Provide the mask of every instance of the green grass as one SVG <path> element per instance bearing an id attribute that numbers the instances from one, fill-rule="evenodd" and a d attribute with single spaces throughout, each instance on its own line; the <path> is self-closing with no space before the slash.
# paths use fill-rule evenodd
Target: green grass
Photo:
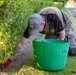
<path id="1" fill-rule="evenodd" d="M 4 73 L 1 75 L 76 75 L 76 74 L 71 73 L 71 71 L 75 71 L 76 73 L 76 56 L 68 56 L 66 65 L 64 69 L 64 70 L 59 71 L 55 72 L 47 71 L 41 70 L 35 67 L 35 63 L 33 53 L 28 59 L 26 62 L 26 64 L 25 62 L 23 66 L 17 73 L 13 73 L 9 74 Z M 74 18 L 72 17 L 70 13 L 66 8 L 61 8 L 69 14 L 73 25 L 74 31 L 76 34 L 75 27 L 76 27 L 75 24 Z"/>
<path id="2" fill-rule="evenodd" d="M 8 75 L 76 75 L 76 74 L 71 73 L 71 71 L 75 71 L 76 73 L 76 63 L 75 65 L 76 61 L 76 57 L 70 56 L 68 56 L 66 65 L 64 69 L 65 70 L 57 71 L 58 72 L 47 71 L 41 70 L 35 67 L 35 63 L 33 53 L 28 59 L 26 63 L 24 65 L 20 70 L 20 71 L 16 73 L 12 73 Z M 4 75 L 5 75 L 5 74 L 4 73 Z"/>

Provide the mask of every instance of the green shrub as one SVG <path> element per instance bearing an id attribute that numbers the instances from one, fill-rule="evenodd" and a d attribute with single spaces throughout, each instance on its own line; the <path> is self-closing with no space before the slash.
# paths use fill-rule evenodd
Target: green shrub
<path id="1" fill-rule="evenodd" d="M 55 2 L 62 2 L 63 6 L 64 7 L 67 2 L 67 0 L 52 0 Z"/>
<path id="2" fill-rule="evenodd" d="M 4 12 L 5 4 L 4 0 L 1 0 L 0 3 L 0 20 L 4 20 Z"/>
<path id="3" fill-rule="evenodd" d="M 61 9 L 63 7 L 63 3 L 61 2 L 55 2 L 54 1 L 53 6 Z"/>
<path id="4" fill-rule="evenodd" d="M 27 22 L 28 18 L 31 14 L 36 13 L 41 9 L 45 7 L 50 6 L 52 5 L 53 7 L 53 1 L 51 0 L 46 1 L 48 0 L 6 0 L 2 3 L 4 4 L 0 4 L 0 9 L 3 9 L 1 10 L 2 14 L 0 14 L 2 17 L 1 19 L 0 17 L 0 29 L 1 27 L 0 34 L 0 53 L 1 57 L 0 55 L 0 60 L 6 60 L 10 55 L 13 51 L 13 50 L 16 46 L 17 42 L 21 37 L 23 34 L 23 33 L 27 26 Z"/>

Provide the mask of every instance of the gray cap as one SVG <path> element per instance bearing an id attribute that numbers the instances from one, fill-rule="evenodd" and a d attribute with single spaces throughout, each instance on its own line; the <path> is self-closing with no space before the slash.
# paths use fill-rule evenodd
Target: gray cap
<path id="1" fill-rule="evenodd" d="M 28 29 L 29 35 L 35 35 L 39 33 L 39 31 L 40 25 L 42 21 L 42 18 L 40 14 L 34 14 L 30 16 L 28 20 Z"/>

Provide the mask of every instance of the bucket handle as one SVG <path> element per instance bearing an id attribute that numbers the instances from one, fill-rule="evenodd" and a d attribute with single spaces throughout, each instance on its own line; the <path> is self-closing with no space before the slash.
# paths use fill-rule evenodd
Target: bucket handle
<path id="1" fill-rule="evenodd" d="M 44 44 L 44 40 L 40 38 L 41 43 L 42 41 Z M 36 38 L 33 40 L 36 41 L 38 39 L 39 39 L 39 38 Z"/>
<path id="2" fill-rule="evenodd" d="M 35 38 L 34 41 L 37 41 L 35 40 L 40 39 L 40 43 L 41 42 L 45 43 L 44 39 L 39 38 Z M 66 39 L 65 37 L 63 41 L 68 41 L 67 37 Z M 59 38 L 55 40 L 61 40 Z"/>
<path id="3" fill-rule="evenodd" d="M 68 41 L 68 39 L 66 38 L 64 38 L 64 41 Z M 56 40 L 61 40 L 59 38 Z"/>

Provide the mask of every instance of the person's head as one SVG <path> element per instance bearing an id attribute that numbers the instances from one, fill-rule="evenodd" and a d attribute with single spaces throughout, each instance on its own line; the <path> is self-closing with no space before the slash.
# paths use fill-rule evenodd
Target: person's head
<path id="1" fill-rule="evenodd" d="M 44 27 L 45 23 L 44 18 L 39 14 L 34 14 L 30 16 L 28 20 L 28 31 L 30 35 L 35 35 L 42 31 Z"/>

